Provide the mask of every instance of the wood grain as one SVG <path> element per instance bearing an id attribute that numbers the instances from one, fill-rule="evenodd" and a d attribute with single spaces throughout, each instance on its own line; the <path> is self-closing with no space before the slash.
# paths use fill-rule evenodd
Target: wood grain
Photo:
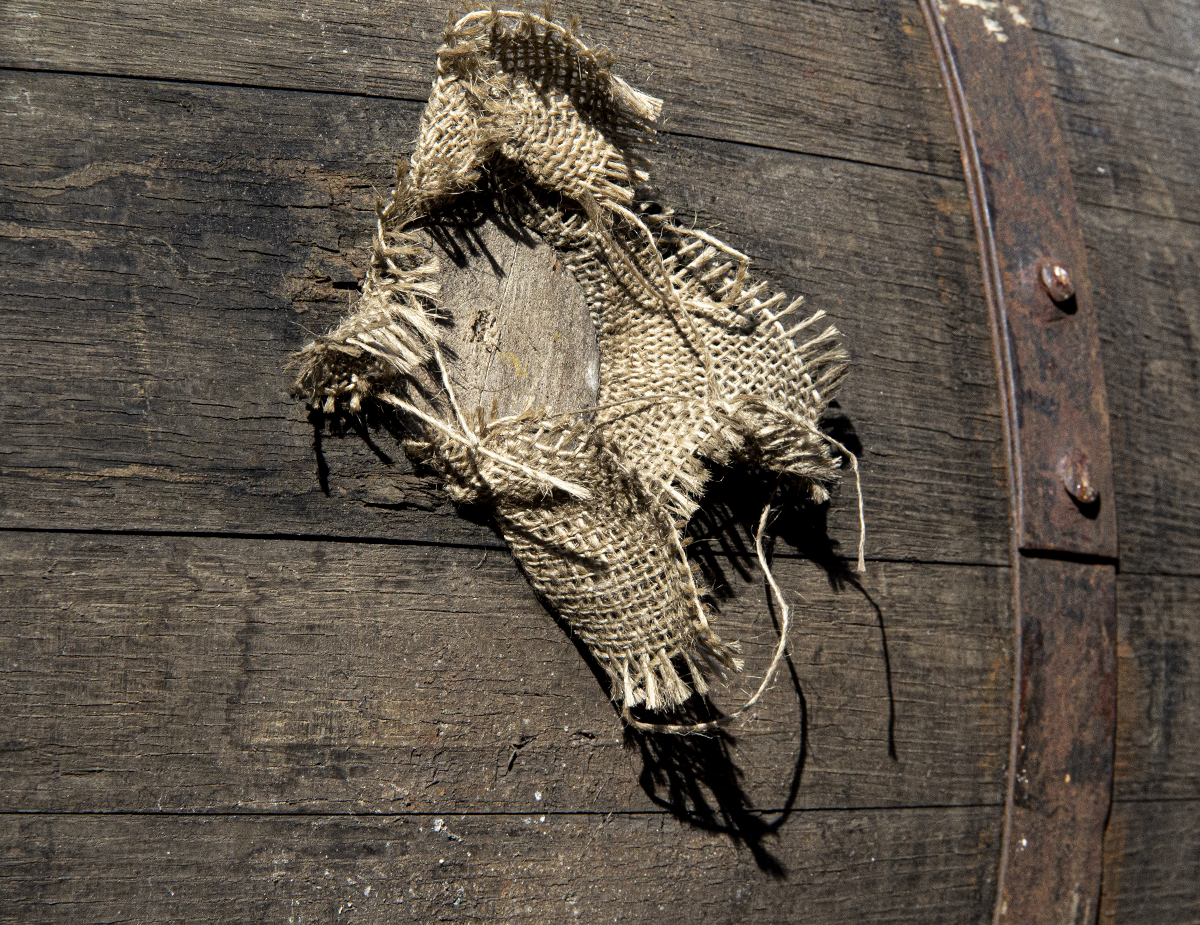
<path id="1" fill-rule="evenodd" d="M 1197 64 L 1200 45 L 1200 17 L 1194 4 L 1165 2 L 1161 0 L 1123 0 L 1119 2 L 1096 2 L 1092 0 L 1053 0 L 1048 3 L 1028 4 L 1035 28 L 1096 45 L 1126 57 L 1132 56 L 1194 72 Z"/>
<path id="2" fill-rule="evenodd" d="M 0 250 L 7 267 L 2 298 L 13 308 L 3 339 L 4 512 L 6 526 L 368 537 L 496 545 L 492 532 L 457 516 L 430 479 L 414 475 L 388 433 L 373 435 L 379 459 L 359 437 L 320 440 L 323 462 L 314 453 L 314 428 L 289 392 L 286 357 L 343 311 L 374 226 L 372 184 L 383 190 L 391 175 L 387 154 L 415 133 L 419 106 L 385 101 L 29 74 L 7 74 L 6 95 L 33 100 L 32 110 L 0 126 L 11 160 Z M 960 182 L 734 145 L 686 140 L 651 149 L 664 202 L 751 253 L 760 272 L 834 317 L 852 354 L 852 375 L 840 397 L 844 434 L 861 447 L 871 557 L 1005 563 L 1007 532 L 997 397 L 967 203 Z M 846 551 L 858 543 L 853 493 L 842 490 L 827 518 L 832 538 Z"/>
<path id="3" fill-rule="evenodd" d="M 575 648 L 537 603 L 486 524 L 461 519 L 380 428 L 340 437 L 315 429 L 288 394 L 282 358 L 341 313 L 360 280 L 377 197 L 414 134 L 444 11 L 417 2 L 281 5 L 100 1 L 87 9 L 21 0 L 0 7 L 1 122 L 0 326 L 0 674 L 3 921 L 364 919 L 368 921 L 663 919 L 660 905 L 709 921 L 952 921 L 988 919 L 1007 747 L 1010 669 L 1006 510 L 995 387 L 972 232 L 943 90 L 913 3 L 579 3 L 586 33 L 623 53 L 617 70 L 667 101 L 664 144 L 650 152 L 666 201 L 756 257 L 757 268 L 834 316 L 856 358 L 841 407 L 862 446 L 871 553 L 876 560 L 860 588 L 835 577 L 856 538 L 845 491 L 828 512 L 828 539 L 792 524 L 777 551 L 811 553 L 828 568 L 781 557 L 776 574 L 802 601 L 793 657 L 797 687 L 779 684 L 762 719 L 731 742 L 686 742 L 665 750 L 629 740 Z M 1197 14 L 1192 4 L 1055 0 L 1031 10 L 1068 141 L 1097 286 L 1116 458 L 1122 569 L 1117 795 L 1107 841 L 1103 922 L 1195 922 L 1200 861 L 1196 601 L 1200 546 L 1193 474 L 1200 463 L 1200 320 Z M 720 590 L 721 618 L 762 665 L 772 638 L 760 579 L 745 563 L 739 490 L 717 483 L 696 556 Z M 766 809 L 799 807 L 776 831 Z"/>
<path id="4" fill-rule="evenodd" d="M 665 99 L 664 128 L 675 132 L 954 176 L 959 174 L 957 150 L 937 68 L 918 8 L 905 0 L 837 5 L 781 0 L 751 4 L 696 3 L 685 0 L 613 4 L 599 0 L 582 0 L 569 7 L 582 18 L 581 34 L 620 53 L 617 71 L 636 87 Z M 257 2 L 233 7 L 210 0 L 184 2 L 107 0 L 89 3 L 87 15 L 35 0 L 16 0 L 0 9 L 0 63 L 7 66 L 361 94 L 422 101 L 428 96 L 434 54 L 444 31 L 449 3 L 385 0 L 348 4 L 325 0 L 294 7 Z"/>
<path id="5" fill-rule="evenodd" d="M 36 923 L 128 920 L 193 923 L 295 922 L 661 922 L 666 910 L 686 910 L 689 920 L 710 923 L 791 923 L 799 906 L 807 923 L 844 923 L 848 913 L 874 923 L 951 924 L 981 920 L 993 897 L 992 854 L 999 835 L 999 812 L 990 808 L 796 813 L 777 830 L 752 836 L 752 841 L 704 831 L 663 816 L 537 814 L 502 816 L 350 817 L 8 816 L 0 817 L 0 892 L 7 896 L 0 922 Z"/>
<path id="6" fill-rule="evenodd" d="M 1105 861 L 1099 921 L 1100 925 L 1159 925 L 1168 922 L 1178 925 L 1197 925 L 1200 921 L 1200 801 L 1131 802 L 1116 800 L 1113 805 L 1105 845 Z"/>
<path id="7" fill-rule="evenodd" d="M 1111 418 L 1122 572 L 1200 575 L 1200 500 L 1195 489 L 1195 473 L 1200 467 L 1200 357 L 1197 350 L 1200 315 L 1200 226 L 1094 207 L 1084 208 L 1082 214 L 1089 245 L 1093 281 L 1097 284 L 1097 302 Z"/>
<path id="8" fill-rule="evenodd" d="M 1200 221 L 1200 193 L 1194 179 L 1200 171 L 1200 153 L 1194 140 L 1200 136 L 1200 108 L 1194 104 L 1200 93 L 1200 71 L 1186 70 L 1101 49 L 1089 43 L 1039 33 L 1039 47 L 1056 100 L 1059 119 L 1066 138 L 1076 193 L 1082 206 L 1099 205 L 1184 221 L 1194 226 Z M 1192 19 L 1200 23 L 1200 16 L 1193 10 Z"/>
<path id="9" fill-rule="evenodd" d="M 666 99 L 665 130 L 955 177 L 962 176 L 954 134 L 928 35 L 917 9 L 902 0 L 830 6 L 815 2 L 729 5 L 675 0 L 612 5 L 595 0 L 573 4 L 588 36 L 621 51 L 620 71 L 640 88 Z M 446 22 L 439 4 L 368 2 L 349 7 L 326 0 L 299 9 L 252 4 L 231 11 L 212 2 L 95 2 L 85 19 L 37 0 L 17 0 L 0 13 L 0 63 L 19 67 L 362 94 L 423 101 L 428 95 L 430 61 Z M 1065 0 L 1030 7 L 1073 158 L 1077 191 L 1083 202 L 1107 202 L 1197 220 L 1200 202 L 1191 179 L 1200 168 L 1194 140 L 1200 127 L 1194 101 L 1200 89 L 1194 38 L 1200 23 L 1194 10 L 1152 0 L 1123 3 Z"/>
<path id="10" fill-rule="evenodd" d="M 1196 618 L 1196 603 L 1200 598 L 1200 579 L 1157 576 L 1121 576 L 1118 587 L 1120 623 L 1118 713 L 1115 795 L 1119 800 L 1200 799 L 1200 625 Z"/>
<path id="11" fill-rule="evenodd" d="M 714 812 L 800 807 L 1002 804 L 1010 722 L 1011 668 L 1006 569 L 874 563 L 861 585 L 831 577 L 809 561 L 779 558 L 774 571 L 797 606 L 792 668 L 770 694 L 758 720 L 722 739 L 669 739 L 665 746 L 626 740 L 619 717 L 578 650 L 540 605 L 506 552 L 347 543 L 0 533 L 0 608 L 9 618 L 0 631 L 0 710 L 7 720 L 0 756 L 0 808 L 9 810 L 200 811 L 619 811 L 706 802 Z M 744 700 L 769 661 L 776 637 L 761 575 L 738 560 L 711 555 L 704 561 L 717 592 L 721 633 L 746 645 L 747 674 L 714 697 L 727 710 Z"/>

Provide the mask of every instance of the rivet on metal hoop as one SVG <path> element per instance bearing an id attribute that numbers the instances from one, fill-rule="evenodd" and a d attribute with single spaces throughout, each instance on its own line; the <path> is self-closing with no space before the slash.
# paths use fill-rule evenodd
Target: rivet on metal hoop
<path id="1" fill-rule="evenodd" d="M 1067 492 L 1077 501 L 1082 504 L 1092 504 L 1098 499 L 1099 493 L 1092 484 L 1090 478 L 1090 460 L 1086 453 L 1081 450 L 1076 449 L 1063 455 L 1058 462 L 1057 471 Z"/>
<path id="2" fill-rule="evenodd" d="M 1055 303 L 1065 302 L 1075 294 L 1075 289 L 1068 269 L 1062 264 L 1053 260 L 1043 259 L 1040 263 L 1039 281 Z"/>

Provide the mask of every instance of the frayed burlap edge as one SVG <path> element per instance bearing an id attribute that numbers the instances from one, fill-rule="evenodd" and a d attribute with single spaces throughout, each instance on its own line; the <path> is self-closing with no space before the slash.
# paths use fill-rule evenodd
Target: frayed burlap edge
<path id="1" fill-rule="evenodd" d="M 800 305 L 750 279 L 748 258 L 706 233 L 639 210 L 634 188 L 649 177 L 633 148 L 649 138 L 662 105 L 610 73 L 611 57 L 582 43 L 570 28 L 529 13 L 479 9 L 449 27 L 415 150 L 388 203 L 379 207 L 373 253 L 360 300 L 340 324 L 293 356 L 297 393 L 325 411 L 360 411 L 369 399 L 396 407 L 411 420 L 416 435 L 407 448 L 441 474 L 453 500 L 491 505 L 515 555 L 534 586 L 578 634 L 608 673 L 627 723 L 655 731 L 704 732 L 717 724 L 644 724 L 629 713 L 635 705 L 662 711 L 708 689 L 706 679 L 742 670 L 736 644 L 719 639 L 686 555 L 683 530 L 705 488 L 703 459 L 746 461 L 800 480 L 821 501 L 843 454 L 857 471 L 857 459 L 818 428 L 818 418 L 845 371 L 846 358 L 833 327 L 817 328 L 821 311 L 788 328 L 786 320 Z M 439 262 L 414 227 L 462 195 L 515 170 L 527 226 L 556 248 L 587 293 L 603 346 L 610 346 L 607 388 L 597 406 L 551 417 L 533 407 L 505 418 L 460 408 L 441 350 L 437 307 Z M 676 375 L 648 388 L 635 365 L 644 345 L 616 340 L 614 317 L 624 324 L 632 317 L 651 320 L 645 329 Z M 756 553 L 783 619 L 773 660 L 756 693 L 730 719 L 755 705 L 769 686 L 786 648 L 791 611 L 769 568 L 763 547 L 769 504 L 756 532 Z M 607 577 L 614 573 L 654 593 L 614 607 Z M 441 389 L 441 404 L 432 408 L 413 401 L 406 385 L 421 378 Z M 593 539 L 615 521 L 629 534 Z M 621 558 L 637 560 L 644 570 L 629 577 Z M 676 425 L 664 441 L 661 421 Z M 620 372 L 637 385 L 622 390 Z"/>

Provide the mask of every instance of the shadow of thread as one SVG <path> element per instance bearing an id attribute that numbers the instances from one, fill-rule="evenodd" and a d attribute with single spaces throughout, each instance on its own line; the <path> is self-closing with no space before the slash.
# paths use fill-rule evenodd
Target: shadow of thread
<path id="1" fill-rule="evenodd" d="M 733 596 L 724 569 L 730 567 L 745 581 L 751 580 L 753 567 L 747 565 L 754 555 L 754 532 L 761 509 L 773 492 L 777 477 L 773 473 L 733 471 L 723 467 L 712 467 L 712 476 L 704 501 L 688 527 L 693 543 L 689 550 L 717 601 Z M 776 513 L 767 535 L 792 547 L 794 551 L 823 570 L 833 591 L 856 591 L 874 611 L 880 640 L 888 704 L 888 755 L 898 761 L 895 733 L 896 711 L 892 666 L 884 611 L 865 587 L 849 559 L 839 553 L 839 542 L 830 537 L 828 529 L 829 502 L 814 503 L 799 492 L 781 492 L 773 506 Z M 860 458 L 864 449 L 852 422 L 835 399 L 820 423 L 823 430 Z"/>
<path id="2" fill-rule="evenodd" d="M 324 453 L 323 440 L 327 424 L 326 416 L 320 408 L 310 406 L 308 410 L 307 419 L 313 431 L 312 447 L 316 466 L 316 471 L 319 488 L 326 497 L 330 496 L 329 476 L 330 472 L 329 466 Z"/>
<path id="3" fill-rule="evenodd" d="M 650 801 L 692 827 L 726 836 L 749 850 L 758 868 L 774 879 L 786 880 L 788 872 L 782 861 L 768 850 L 766 843 L 790 818 L 797 800 L 807 756 L 808 717 L 807 704 L 791 657 L 786 662 L 799 708 L 800 743 L 782 806 L 764 811 L 755 807 L 743 784 L 744 773 L 736 762 L 737 739 L 724 729 L 707 735 L 686 736 L 652 733 L 626 728 L 626 745 L 637 748 L 644 764 L 638 781 Z M 670 719 L 674 722 L 702 722 L 719 718 L 723 714 L 706 698 L 694 697 Z M 653 721 L 661 721 L 660 717 L 647 717 Z"/>

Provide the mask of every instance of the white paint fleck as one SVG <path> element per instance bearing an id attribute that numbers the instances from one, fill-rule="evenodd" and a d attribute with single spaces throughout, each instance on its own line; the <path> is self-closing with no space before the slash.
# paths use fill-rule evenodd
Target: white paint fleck
<path id="1" fill-rule="evenodd" d="M 534 797 L 536 801 L 540 802 L 543 798 L 543 794 L 539 791 L 535 791 Z"/>
<path id="2" fill-rule="evenodd" d="M 1030 23 L 1028 19 L 1022 12 L 1019 6 L 1014 3 L 1003 4 L 998 0 L 957 0 L 960 7 L 978 9 L 983 13 L 982 20 L 987 33 L 997 41 L 1001 43 L 1007 42 L 1009 37 L 999 19 L 999 15 L 1006 12 L 1016 26 L 1029 27 Z M 946 0 L 938 0 L 939 7 L 946 12 Z"/>

